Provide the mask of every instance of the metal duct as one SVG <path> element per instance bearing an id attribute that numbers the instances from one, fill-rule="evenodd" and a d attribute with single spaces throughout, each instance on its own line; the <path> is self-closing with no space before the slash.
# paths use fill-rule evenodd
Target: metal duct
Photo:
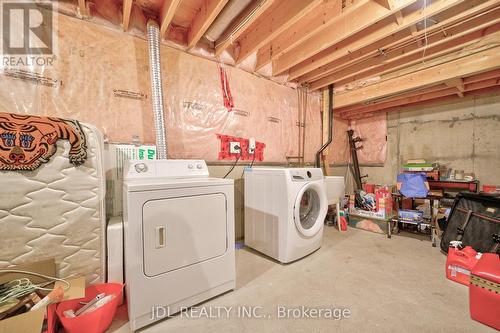
<path id="1" fill-rule="evenodd" d="M 164 114 L 163 96 L 160 61 L 160 30 L 158 24 L 153 20 L 149 20 L 147 23 L 147 34 L 149 53 L 150 74 L 151 82 L 152 101 L 154 121 L 156 136 L 157 159 L 167 159 L 167 149 L 165 125 Z"/>
<path id="2" fill-rule="evenodd" d="M 216 18 L 207 31 L 205 36 L 209 41 L 214 42 L 219 39 L 227 28 L 231 23 L 253 0 L 230 0 L 226 5 L 221 12 Z"/>

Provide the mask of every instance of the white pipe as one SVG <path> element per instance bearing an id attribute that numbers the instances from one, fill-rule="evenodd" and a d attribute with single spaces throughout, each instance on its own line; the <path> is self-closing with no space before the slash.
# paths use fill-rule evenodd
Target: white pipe
<path id="1" fill-rule="evenodd" d="M 150 74 L 151 82 L 152 101 L 154 121 L 156 136 L 157 159 L 167 159 L 167 147 L 164 114 L 163 94 L 162 85 L 160 59 L 160 30 L 158 24 L 153 20 L 149 20 L 147 23 L 147 35 L 149 51 Z"/>

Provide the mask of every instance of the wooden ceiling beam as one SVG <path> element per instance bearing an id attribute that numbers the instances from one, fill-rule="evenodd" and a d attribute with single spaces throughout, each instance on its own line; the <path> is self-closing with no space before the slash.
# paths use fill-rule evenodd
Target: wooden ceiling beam
<path id="1" fill-rule="evenodd" d="M 246 30 L 250 28 L 255 21 L 274 3 L 278 0 L 262 0 L 260 1 L 252 1 L 243 11 L 230 25 L 226 30 L 224 34 L 215 42 L 215 54 L 217 57 L 237 40 Z"/>
<path id="2" fill-rule="evenodd" d="M 360 116 L 380 112 L 387 112 L 394 109 L 413 105 L 442 98 L 442 97 L 453 96 L 457 95 L 463 97 L 467 95 L 471 92 L 478 91 L 494 87 L 500 87 L 500 78 L 496 78 L 473 83 L 468 85 L 462 92 L 457 93 L 457 89 L 454 87 L 437 90 L 433 92 L 410 97 L 405 97 L 395 101 L 381 104 L 374 107 L 368 107 L 360 110 L 343 112 L 339 114 L 339 117 L 345 118 L 349 118 L 352 116 Z"/>
<path id="3" fill-rule="evenodd" d="M 426 33 L 424 30 L 417 31 L 414 24 L 410 26 L 410 31 L 406 29 L 391 34 L 377 41 L 375 36 L 365 36 L 368 37 L 373 37 L 375 42 L 370 43 L 370 39 L 366 40 L 368 45 L 359 48 L 359 39 L 345 45 L 339 46 L 338 50 L 332 52 L 332 56 L 336 56 L 334 60 L 328 64 L 320 67 L 300 77 L 298 82 L 311 82 L 375 56 L 379 55 L 381 50 L 389 50 L 410 42 L 416 40 L 420 41 L 425 38 L 425 34 L 430 35 L 434 33 L 441 33 L 446 30 L 451 26 L 461 23 L 496 7 L 500 6 L 500 0 L 490 0 L 480 5 L 474 6 L 470 9 L 461 11 L 458 15 L 454 15 L 428 28 Z M 460 10 L 469 3 L 457 6 Z M 449 14 L 449 10 L 442 13 Z"/>
<path id="4" fill-rule="evenodd" d="M 401 111 L 403 106 L 393 108 L 370 112 L 371 113 L 358 113 L 349 114 L 342 116 L 337 117 L 349 120 L 364 119 L 369 118 L 373 116 L 378 113 L 385 113 Z M 403 107 L 411 107 L 422 106 L 437 103 L 443 103 L 457 98 L 453 93 L 449 95 L 428 100 L 420 101 L 412 104 L 408 104 Z M 498 94 L 500 91 L 500 85 L 495 85 L 487 88 L 470 91 L 465 93 L 465 97 L 478 96 L 489 94 Z"/>
<path id="5" fill-rule="evenodd" d="M 375 75 L 382 76 L 391 71 L 395 71 L 404 67 L 408 67 L 433 58 L 460 50 L 466 46 L 486 40 L 493 40 L 500 37 L 500 8 L 486 15 L 467 21 L 462 24 L 445 30 L 445 34 L 441 31 L 427 37 L 427 45 L 423 45 L 417 41 L 395 50 L 389 50 L 385 53 L 354 65 L 335 72 L 312 83 L 309 89 L 314 90 L 322 88 L 332 83 L 340 86 Z"/>
<path id="6" fill-rule="evenodd" d="M 129 26 L 132 8 L 133 4 L 133 0 L 123 0 L 122 12 L 123 16 L 122 23 L 123 30 L 126 32 L 128 30 Z"/>
<path id="7" fill-rule="evenodd" d="M 419 0 L 400 0 L 395 8 L 389 9 L 373 1 L 364 2 L 358 6 L 354 5 L 348 10 L 339 16 L 339 20 L 335 20 L 335 25 L 329 25 L 329 29 L 316 34 L 304 42 L 284 54 L 273 61 L 273 75 L 281 74 L 290 68 L 304 61 L 307 64 L 311 64 L 310 58 L 333 45 L 340 42 L 388 17 Z M 315 63 L 312 63 L 313 69 L 317 67 Z M 325 64 L 330 62 L 326 60 Z"/>
<path id="8" fill-rule="evenodd" d="M 325 0 L 322 4 L 307 14 L 298 22 L 288 28 L 258 50 L 257 55 L 256 71 L 270 63 L 274 59 L 289 50 L 303 42 L 316 33 L 323 30 L 328 26 L 330 21 L 337 20 L 338 15 L 342 14 L 342 0 Z"/>
<path id="9" fill-rule="evenodd" d="M 160 27 L 161 37 L 165 36 L 165 34 L 170 24 L 181 1 L 182 0 L 164 0 L 163 4 L 161 8 L 160 17 Z"/>
<path id="10" fill-rule="evenodd" d="M 289 71 L 289 80 L 297 79 L 301 82 L 312 80 L 329 74 L 338 68 L 337 63 L 344 58 L 351 60 L 355 59 L 358 54 L 364 54 L 374 52 L 386 48 L 389 44 L 398 42 L 400 40 L 411 40 L 412 37 L 409 29 L 415 28 L 415 25 L 428 17 L 441 13 L 464 2 L 466 0 L 439 0 L 429 4 L 426 10 L 416 10 L 404 16 L 402 20 L 402 25 L 393 20 L 384 25 L 375 25 L 356 35 L 326 49 L 300 64 L 293 66 Z"/>
<path id="11" fill-rule="evenodd" d="M 437 85 L 401 94 L 401 95 L 380 99 L 367 104 L 359 104 L 343 108 L 336 108 L 334 111 L 340 115 L 345 115 L 345 114 L 363 110 L 367 110 L 367 112 L 375 111 L 383 108 L 383 105 L 404 99 L 436 92 L 447 89 L 449 88 L 446 84 L 442 83 Z M 474 84 L 484 81 L 498 80 L 500 77 L 500 69 L 486 72 L 461 79 L 463 82 L 465 92 L 465 86 L 469 86 L 470 90 L 475 88 Z"/>
<path id="12" fill-rule="evenodd" d="M 215 19 L 219 14 L 229 0 L 208 0 L 203 2 L 192 21 L 188 31 L 187 40 L 187 44 L 188 48 L 194 47 L 203 36 Z"/>
<path id="13" fill-rule="evenodd" d="M 252 25 L 252 27 L 242 34 L 238 40 L 239 50 L 238 57 L 235 64 L 239 64 L 268 42 L 304 17 L 308 13 L 320 5 L 324 0 L 288 0 L 286 1 L 278 1 L 261 17 Z"/>
<path id="14" fill-rule="evenodd" d="M 474 75 L 483 72 L 500 68 L 500 46 L 492 46 L 482 51 L 469 54 L 458 59 L 420 70 L 357 89 L 343 93 L 334 95 L 336 108 L 339 108 L 393 95 L 402 93 L 420 87 L 426 87 L 441 83 L 457 77 L 462 77 Z"/>

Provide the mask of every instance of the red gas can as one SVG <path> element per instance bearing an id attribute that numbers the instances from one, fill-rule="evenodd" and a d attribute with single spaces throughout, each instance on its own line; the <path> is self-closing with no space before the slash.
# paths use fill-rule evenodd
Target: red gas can
<path id="1" fill-rule="evenodd" d="M 469 292 L 470 310 L 471 318 L 496 329 L 500 331 L 500 259 L 499 255 L 491 253 L 485 253 L 478 262 L 471 272 L 471 282 L 469 288 Z"/>
<path id="2" fill-rule="evenodd" d="M 451 241 L 446 262 L 446 277 L 451 280 L 462 284 L 468 286 L 470 282 L 470 276 L 472 268 L 477 264 L 478 260 L 481 256 L 481 254 L 475 251 L 472 247 L 468 246 L 460 250 L 461 242 L 455 241 Z"/>

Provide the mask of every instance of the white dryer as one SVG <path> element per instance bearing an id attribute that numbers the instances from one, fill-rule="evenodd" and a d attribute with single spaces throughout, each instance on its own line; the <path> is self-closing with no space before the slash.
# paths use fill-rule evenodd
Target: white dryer
<path id="1" fill-rule="evenodd" d="M 271 257 L 283 263 L 288 263 L 303 257 L 320 248 L 322 240 L 324 220 L 328 209 L 325 181 L 321 169 L 313 168 L 246 168 L 244 176 L 245 226 L 245 244 L 250 247 Z"/>
<path id="2" fill-rule="evenodd" d="M 166 315 L 176 313 L 183 309 L 235 288 L 234 217 L 234 181 L 209 177 L 207 166 L 203 160 L 156 160 L 154 161 L 129 161 L 124 167 L 124 271 L 130 326 L 135 330 L 161 319 Z"/>

